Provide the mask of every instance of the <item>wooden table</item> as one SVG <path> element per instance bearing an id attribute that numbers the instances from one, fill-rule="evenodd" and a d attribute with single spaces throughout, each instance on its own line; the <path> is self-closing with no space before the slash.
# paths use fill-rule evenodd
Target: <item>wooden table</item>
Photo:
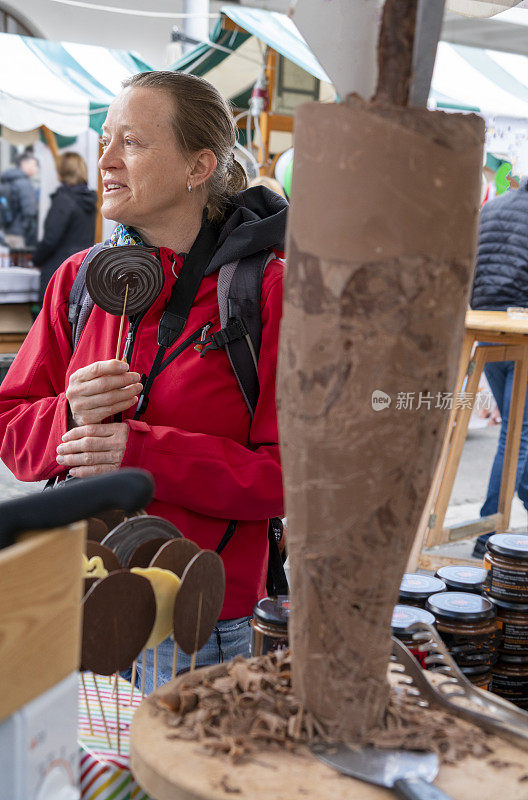
<path id="1" fill-rule="evenodd" d="M 414 569 L 417 565 L 426 569 L 434 569 L 445 564 L 462 562 L 460 558 L 454 559 L 436 555 L 432 552 L 421 552 L 423 544 L 428 548 L 492 531 L 500 532 L 508 529 L 513 498 L 528 376 L 528 317 L 517 318 L 505 312 L 491 311 L 468 311 L 453 405 L 439 461 L 416 541 L 415 550 L 408 567 Z M 485 363 L 515 360 L 515 366 L 498 510 L 496 514 L 444 528 L 444 521 L 467 433 L 469 422 L 477 395 L 479 383 Z M 483 486 L 483 500 L 487 488 Z M 479 342 L 491 343 L 482 346 Z"/>
<path id="2" fill-rule="evenodd" d="M 165 723 L 163 714 L 156 712 L 151 698 L 147 698 L 134 713 L 130 737 L 130 764 L 135 780 L 153 800 L 390 800 L 396 796 L 391 791 L 341 775 L 321 762 L 307 750 L 296 754 L 283 750 L 264 749 L 254 757 L 241 764 L 233 764 L 226 756 L 207 756 L 197 742 L 170 738 L 171 730 Z M 528 796 L 528 769 L 526 752 L 493 735 L 486 739 L 491 751 L 485 758 L 468 757 L 453 765 L 442 765 L 435 784 L 454 800 L 526 800 Z M 171 689 L 168 684 L 155 691 L 158 696 Z"/>

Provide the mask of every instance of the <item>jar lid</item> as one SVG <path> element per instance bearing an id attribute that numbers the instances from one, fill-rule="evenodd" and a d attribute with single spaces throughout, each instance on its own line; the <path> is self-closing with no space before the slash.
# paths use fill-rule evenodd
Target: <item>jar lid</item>
<path id="1" fill-rule="evenodd" d="M 490 552 L 499 555 L 504 555 L 519 559 L 524 559 L 528 560 L 528 535 L 524 534 L 495 534 L 487 540 L 487 547 Z"/>
<path id="2" fill-rule="evenodd" d="M 475 566 L 459 565 L 447 565 L 437 569 L 436 576 L 445 582 L 446 586 L 462 590 L 469 588 L 478 588 L 484 584 L 487 576 L 487 570 L 483 568 Z"/>
<path id="3" fill-rule="evenodd" d="M 491 666 L 474 666 L 468 667 L 464 666 L 460 667 L 459 665 L 459 669 L 460 669 L 464 675 L 469 676 L 474 676 L 483 675 L 488 673 L 491 675 Z"/>
<path id="4" fill-rule="evenodd" d="M 493 597 L 489 597 L 490 601 L 496 606 L 498 610 L 509 610 L 515 612 L 524 613 L 528 613 L 528 604 L 524 603 L 510 602 L 500 599 Z"/>
<path id="5" fill-rule="evenodd" d="M 432 594 L 445 591 L 446 587 L 443 581 L 437 578 L 417 573 L 404 573 L 400 587 L 400 598 L 407 599 L 426 599 Z"/>
<path id="6" fill-rule="evenodd" d="M 394 608 L 391 625 L 393 634 L 397 635 L 406 632 L 412 624 L 417 622 L 421 622 L 433 625 L 435 620 L 433 615 L 423 609 L 405 605 L 397 604 Z"/>
<path id="7" fill-rule="evenodd" d="M 528 661 L 526 656 L 518 655 L 520 656 L 501 653 L 499 661 L 496 663 L 496 667 L 499 667 L 503 664 L 515 666 L 515 665 L 522 666 L 526 666 L 528 671 Z"/>
<path id="8" fill-rule="evenodd" d="M 273 625 L 282 626 L 287 626 L 290 610 L 289 595 L 280 595 L 275 597 L 261 599 L 255 606 L 253 612 L 255 618 Z"/>
<path id="9" fill-rule="evenodd" d="M 426 607 L 430 611 L 437 617 L 445 619 L 464 621 L 481 621 L 495 617 L 495 609 L 493 605 L 488 599 L 476 594 L 457 592 L 445 592 L 433 595 L 427 600 Z"/>

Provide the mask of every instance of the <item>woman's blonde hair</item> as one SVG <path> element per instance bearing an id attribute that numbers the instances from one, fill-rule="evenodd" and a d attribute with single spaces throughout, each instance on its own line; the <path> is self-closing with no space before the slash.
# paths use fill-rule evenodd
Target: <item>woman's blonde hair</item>
<path id="1" fill-rule="evenodd" d="M 133 87 L 159 89 L 166 91 L 172 98 L 174 109 L 172 123 L 177 142 L 183 153 L 189 155 L 204 149 L 211 149 L 217 160 L 217 168 L 208 181 L 208 191 L 207 206 L 209 217 L 214 220 L 221 217 L 230 197 L 247 187 L 247 178 L 244 168 L 234 159 L 233 150 L 236 140 L 236 129 L 232 113 L 228 103 L 212 84 L 202 78 L 181 72 L 161 71 L 153 71 L 138 74 L 124 81 L 123 88 Z"/>
<path id="2" fill-rule="evenodd" d="M 57 166 L 58 175 L 61 182 L 71 186 L 87 183 L 87 166 L 85 161 L 81 155 L 74 152 L 70 151 L 64 153 L 59 156 Z"/>

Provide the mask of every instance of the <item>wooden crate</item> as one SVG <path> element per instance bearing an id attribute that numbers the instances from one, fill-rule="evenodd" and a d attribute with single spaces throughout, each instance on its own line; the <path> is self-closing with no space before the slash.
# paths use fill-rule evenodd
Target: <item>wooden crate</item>
<path id="1" fill-rule="evenodd" d="M 27 534 L 22 541 L 0 552 L 0 722 L 22 706 L 59 682 L 79 667 L 81 624 L 81 556 L 84 545 L 86 522 L 79 522 L 74 525 L 35 535 Z"/>

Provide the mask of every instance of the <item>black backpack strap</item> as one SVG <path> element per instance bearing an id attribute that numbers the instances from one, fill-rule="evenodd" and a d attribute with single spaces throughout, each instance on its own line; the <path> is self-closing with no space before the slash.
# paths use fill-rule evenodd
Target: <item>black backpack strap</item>
<path id="1" fill-rule="evenodd" d="M 72 332 L 72 350 L 75 350 L 84 327 L 93 307 L 93 303 L 86 289 L 86 272 L 89 264 L 94 255 L 106 247 L 106 243 L 99 243 L 90 249 L 85 256 L 73 283 L 70 291 L 68 309 L 68 320 L 71 326 Z"/>
<path id="2" fill-rule="evenodd" d="M 261 290 L 263 277 L 266 266 L 276 256 L 268 251 L 264 251 L 221 267 L 218 279 L 218 301 L 221 330 L 210 335 L 205 341 L 205 346 L 201 354 L 203 357 L 209 349 L 225 348 L 251 417 L 253 417 L 259 397 L 258 361 L 260 349 L 262 329 L 261 312 Z"/>
<path id="3" fill-rule="evenodd" d="M 160 322 L 158 330 L 158 345 L 167 349 L 173 345 L 182 333 L 207 267 L 217 246 L 218 236 L 218 227 L 208 220 L 204 213 L 204 218 L 201 229 L 188 254 Z"/>
<path id="4" fill-rule="evenodd" d="M 284 563 L 286 556 L 285 552 L 281 554 L 278 544 L 282 537 L 284 528 L 280 518 L 273 518 L 269 520 L 268 531 L 269 552 L 268 567 L 266 586 L 268 596 L 289 595 L 289 588 L 287 579 L 284 568 Z"/>
<path id="5" fill-rule="evenodd" d="M 231 539 L 235 532 L 238 521 L 236 520 L 230 520 L 225 532 L 216 549 L 216 553 L 220 554 Z"/>

